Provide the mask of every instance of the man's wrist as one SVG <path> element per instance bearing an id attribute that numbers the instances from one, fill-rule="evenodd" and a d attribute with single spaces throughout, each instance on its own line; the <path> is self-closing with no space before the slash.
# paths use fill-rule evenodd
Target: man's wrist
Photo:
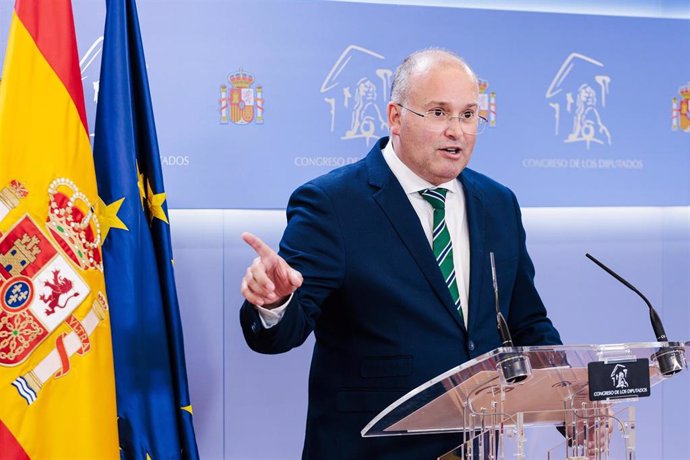
<path id="1" fill-rule="evenodd" d="M 286 304 L 291 297 L 291 295 L 289 295 L 281 298 L 277 301 L 269 304 L 265 304 L 260 307 L 268 310 L 272 310 Z"/>
<path id="2" fill-rule="evenodd" d="M 276 303 L 271 309 L 267 306 L 255 306 L 264 328 L 268 329 L 279 323 L 283 316 L 288 304 L 292 299 L 294 293 L 280 300 L 283 302 L 279 304 Z"/>

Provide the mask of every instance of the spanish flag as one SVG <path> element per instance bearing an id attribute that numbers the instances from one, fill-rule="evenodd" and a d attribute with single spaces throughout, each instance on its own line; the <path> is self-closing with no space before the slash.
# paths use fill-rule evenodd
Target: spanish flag
<path id="1" fill-rule="evenodd" d="M 119 450 L 109 308 L 105 287 L 101 246 L 103 240 L 102 227 L 97 216 L 99 197 L 86 119 L 71 5 L 69 0 L 17 0 L 12 18 L 0 89 L 0 455 L 3 459 L 32 458 L 38 459 L 119 458 Z"/>

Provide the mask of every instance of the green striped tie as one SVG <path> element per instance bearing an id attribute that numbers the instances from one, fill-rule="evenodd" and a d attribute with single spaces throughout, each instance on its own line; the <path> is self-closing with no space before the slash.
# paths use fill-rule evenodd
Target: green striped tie
<path id="1" fill-rule="evenodd" d="M 427 189 L 419 192 L 424 199 L 433 207 L 433 252 L 442 274 L 461 319 L 464 321 L 453 259 L 453 255 L 452 242 L 450 238 L 450 234 L 445 221 L 445 201 L 448 190 L 443 188 L 438 188 L 434 189 Z"/>

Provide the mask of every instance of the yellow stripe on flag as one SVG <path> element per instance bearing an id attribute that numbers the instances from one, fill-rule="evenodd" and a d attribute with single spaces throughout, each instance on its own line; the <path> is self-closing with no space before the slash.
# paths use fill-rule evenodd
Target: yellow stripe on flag
<path id="1" fill-rule="evenodd" d="M 41 243 L 32 243 L 33 230 L 26 232 L 28 240 L 13 244 L 40 252 L 39 256 L 28 254 L 37 271 L 23 277 L 33 283 L 32 303 L 15 308 L 16 298 L 0 298 L 0 419 L 31 458 L 119 458 L 111 337 L 103 271 L 86 259 L 80 259 L 78 249 L 74 260 L 49 229 L 47 222 L 51 200 L 51 186 L 56 190 L 55 180 L 61 179 L 60 191 L 87 215 L 89 205 L 95 208 L 98 198 L 93 161 L 88 136 L 72 99 L 63 84 L 39 50 L 18 16 L 13 14 L 0 92 L 0 248 L 0 293 L 18 279 L 17 255 L 12 253 L 8 242 L 20 233 L 17 229 L 37 229 Z M 48 332 L 21 362 L 6 364 L 15 355 L 2 348 L 2 338 L 15 339 L 23 333 L 31 340 L 29 323 L 18 320 L 29 311 L 34 312 L 34 323 L 41 323 Z M 13 384 L 23 375 L 37 393 L 37 398 L 29 405 Z M 78 228 L 72 230 L 64 215 L 55 220 L 65 232 L 65 242 L 72 236 L 85 234 Z M 70 308 L 74 323 L 67 316 L 60 321 L 55 319 Z M 14 264 L 12 274 L 3 273 L 3 260 L 6 268 Z M 70 290 L 60 291 L 66 281 L 73 282 Z M 69 214 L 72 202 L 64 202 L 65 214 Z M 54 254 L 49 260 L 41 260 L 40 254 Z M 91 219 L 86 226 L 95 229 L 95 220 Z M 59 217 L 59 209 L 53 209 L 51 215 Z M 69 347 L 78 344 L 78 353 Z"/>
<path id="2" fill-rule="evenodd" d="M 0 152 L 3 166 L 0 170 L 0 185 L 14 178 L 20 179 L 31 191 L 41 187 L 47 192 L 47 185 L 53 178 L 67 175 L 81 178 L 82 192 L 95 198 L 97 192 L 93 160 L 88 136 L 82 125 L 76 108 L 65 87 L 37 49 L 33 40 L 15 14 L 10 29 L 10 36 L 0 91 L 2 114 L 0 121 Z M 45 214 L 48 207 L 43 206 Z"/>

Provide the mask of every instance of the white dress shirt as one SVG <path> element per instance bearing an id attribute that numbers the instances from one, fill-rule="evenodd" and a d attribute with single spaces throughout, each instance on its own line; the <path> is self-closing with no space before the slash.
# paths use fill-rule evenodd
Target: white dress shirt
<path id="1" fill-rule="evenodd" d="M 424 232 L 431 247 L 433 247 L 433 207 L 418 193 L 428 188 L 444 188 L 448 190 L 445 203 L 446 213 L 445 217 L 453 247 L 453 258 L 464 321 L 467 328 L 470 257 L 469 230 L 467 222 L 464 191 L 459 181 L 455 179 L 437 186 L 431 184 L 417 175 L 399 159 L 393 148 L 391 140 L 383 150 L 383 158 L 401 185 L 406 195 L 418 216 Z"/>
<path id="2" fill-rule="evenodd" d="M 468 310 L 468 299 L 470 260 L 469 230 L 467 222 L 464 191 L 459 181 L 455 179 L 438 186 L 449 190 L 446 199 L 446 222 L 450 235 L 453 247 L 453 258 L 464 321 L 467 328 Z M 401 185 L 419 219 L 430 246 L 433 247 L 432 229 L 433 225 L 433 207 L 418 193 L 428 188 L 438 188 L 417 175 L 399 159 L 393 148 L 390 140 L 382 152 L 385 161 Z M 291 295 L 287 302 L 280 306 L 270 310 L 260 307 L 256 307 L 264 327 L 269 328 L 275 325 L 282 319 L 284 311 L 292 297 Z"/>

